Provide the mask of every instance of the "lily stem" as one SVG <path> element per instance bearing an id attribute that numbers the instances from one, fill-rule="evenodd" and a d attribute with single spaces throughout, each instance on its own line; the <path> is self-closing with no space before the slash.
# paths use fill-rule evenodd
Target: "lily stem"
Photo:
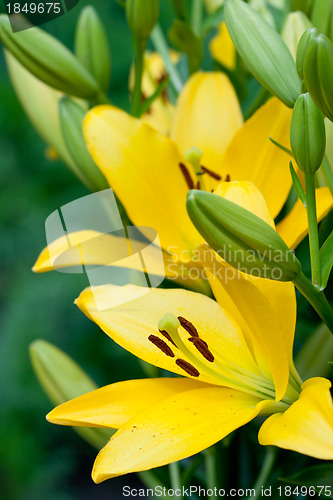
<path id="1" fill-rule="evenodd" d="M 218 487 L 217 466 L 216 461 L 217 459 L 215 446 L 211 446 L 211 447 L 203 451 L 205 467 L 207 486 L 207 488 L 213 490 Z"/>
<path id="2" fill-rule="evenodd" d="M 195 35 L 200 36 L 201 31 L 202 17 L 202 8 L 203 10 L 202 0 L 192 0 L 191 19 L 191 24 L 193 31 Z"/>
<path id="3" fill-rule="evenodd" d="M 163 60 L 165 67 L 170 79 L 170 82 L 177 97 L 181 90 L 182 90 L 183 84 L 177 69 L 171 60 L 170 55 L 170 50 L 165 39 L 161 26 L 157 24 L 153 30 L 151 34 L 151 39 L 154 46 L 157 52 L 159 53 Z"/>
<path id="4" fill-rule="evenodd" d="M 140 40 L 133 36 L 134 63 L 135 65 L 135 80 L 131 104 L 131 114 L 136 117 L 141 117 L 141 102 L 142 96 L 141 92 L 142 78 L 144 62 L 144 52 L 146 44 L 146 40 Z"/>
<path id="5" fill-rule="evenodd" d="M 304 175 L 305 179 L 306 193 L 306 206 L 308 222 L 311 263 L 312 281 L 313 285 L 319 288 L 321 283 L 321 269 L 319 247 L 319 241 L 317 217 L 315 190 L 315 177 L 314 173 L 306 173 Z"/>
<path id="6" fill-rule="evenodd" d="M 325 179 L 326 183 L 330 190 L 333 197 L 333 172 L 326 155 L 325 154 L 324 160 L 323 160 L 321 169 Z"/>
<path id="7" fill-rule="evenodd" d="M 326 298 L 323 290 L 320 290 L 310 282 L 302 272 L 294 279 L 293 283 L 314 308 L 322 320 L 333 333 L 333 310 Z"/>
<path id="8" fill-rule="evenodd" d="M 265 485 L 273 468 L 276 459 L 277 453 L 277 449 L 274 447 L 268 447 L 263 463 L 262 467 L 254 487 L 255 491 L 255 498 L 258 498 L 262 496 L 262 492 Z"/>
<path id="9" fill-rule="evenodd" d="M 180 491 L 182 490 L 182 486 L 180 469 L 179 462 L 169 463 L 169 470 L 171 486 L 172 489 L 175 490 L 179 489 Z M 177 496 L 178 498 L 182 498 L 182 496 Z"/>

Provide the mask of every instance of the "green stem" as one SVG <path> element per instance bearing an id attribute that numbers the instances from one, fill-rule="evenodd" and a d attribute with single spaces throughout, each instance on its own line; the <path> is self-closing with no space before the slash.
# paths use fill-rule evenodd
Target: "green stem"
<path id="1" fill-rule="evenodd" d="M 204 459 L 206 476 L 207 488 L 213 490 L 218 487 L 217 467 L 216 464 L 216 450 L 215 446 L 211 446 L 211 447 L 203 451 Z"/>
<path id="2" fill-rule="evenodd" d="M 258 498 L 262 496 L 262 490 L 266 483 L 273 468 L 276 459 L 277 453 L 277 449 L 274 447 L 268 447 L 261 470 L 258 477 L 254 487 L 255 491 L 255 498 Z"/>
<path id="3" fill-rule="evenodd" d="M 317 215 L 315 192 L 315 177 L 314 173 L 304 173 L 306 189 L 306 206 L 308 222 L 309 232 L 310 251 L 311 261 L 312 281 L 313 285 L 320 287 L 321 279 L 321 271 L 320 258 L 319 249 L 320 251 L 319 242 Z"/>
<path id="4" fill-rule="evenodd" d="M 325 296 L 324 291 L 320 290 L 311 283 L 302 272 L 297 277 L 293 282 L 294 284 L 314 308 L 322 320 L 333 333 L 333 310 L 327 300 Z"/>
<path id="5" fill-rule="evenodd" d="M 142 96 L 141 89 L 142 79 L 144 60 L 144 52 L 146 44 L 146 40 L 139 40 L 135 37 L 133 37 L 134 60 L 135 66 L 135 80 L 131 104 L 131 114 L 136 117 L 141 117 L 141 102 Z"/>
<path id="6" fill-rule="evenodd" d="M 175 462 L 168 465 L 170 477 L 171 487 L 174 490 L 178 489 L 182 490 L 181 476 L 180 471 L 179 462 Z M 182 498 L 182 496 L 177 496 L 177 498 Z"/>
<path id="7" fill-rule="evenodd" d="M 170 56 L 170 50 L 167 44 L 161 27 L 157 24 L 153 30 L 151 35 L 151 39 L 154 46 L 156 50 L 162 58 L 172 86 L 177 95 L 182 91 L 183 83 L 177 70 L 175 66 L 172 62 Z"/>
<path id="8" fill-rule="evenodd" d="M 192 0 L 191 19 L 191 25 L 194 33 L 198 36 L 200 36 L 201 31 L 202 17 L 202 8 L 203 10 L 202 0 Z"/>
<path id="9" fill-rule="evenodd" d="M 333 172 L 329 163 L 326 154 L 325 156 L 322 165 L 321 169 L 325 179 L 326 183 L 330 190 L 332 195 L 333 195 Z"/>

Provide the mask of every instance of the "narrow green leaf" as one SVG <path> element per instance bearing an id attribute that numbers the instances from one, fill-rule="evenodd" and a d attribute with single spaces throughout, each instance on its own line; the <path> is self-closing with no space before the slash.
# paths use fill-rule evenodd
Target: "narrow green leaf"
<path id="1" fill-rule="evenodd" d="M 281 144 L 273 139 L 274 138 L 269 137 L 269 140 L 276 146 L 280 149 L 288 154 L 292 157 L 293 157 L 292 151 Z"/>
<path id="2" fill-rule="evenodd" d="M 153 103 L 164 91 L 167 87 L 169 83 L 169 78 L 167 77 L 160 83 L 156 90 L 150 97 L 146 99 L 141 108 L 141 114 L 142 114 L 146 113 Z"/>
<path id="3" fill-rule="evenodd" d="M 323 245 L 320 250 L 321 272 L 321 289 L 325 289 L 327 285 L 329 277 L 333 264 L 333 230 L 332 232 Z"/>
<path id="4" fill-rule="evenodd" d="M 291 160 L 289 164 L 294 188 L 297 195 L 299 199 L 300 199 L 304 206 L 306 206 L 306 196 L 303 188 L 298 177 L 293 165 L 292 161 Z"/>
<path id="5" fill-rule="evenodd" d="M 224 20 L 224 5 L 218 8 L 212 13 L 208 15 L 205 19 L 203 23 L 202 30 L 202 35 L 206 34 L 209 31 L 214 28 L 217 28 L 220 23 Z"/>
<path id="6" fill-rule="evenodd" d="M 292 484 L 303 486 L 312 487 L 322 497 L 329 498 L 333 498 L 332 493 L 333 495 L 332 483 L 333 485 L 333 465 L 331 464 L 320 465 L 309 467 L 297 473 L 287 477 L 280 478 L 280 480 L 287 483 Z"/>

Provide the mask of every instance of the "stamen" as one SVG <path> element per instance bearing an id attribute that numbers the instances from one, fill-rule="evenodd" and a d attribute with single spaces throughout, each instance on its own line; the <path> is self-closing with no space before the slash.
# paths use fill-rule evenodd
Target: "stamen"
<path id="1" fill-rule="evenodd" d="M 231 180 L 231 178 L 229 174 L 227 174 L 225 181 L 226 182 L 230 182 Z"/>
<path id="2" fill-rule="evenodd" d="M 194 377 L 199 377 L 200 373 L 199 372 L 195 367 L 186 361 L 180 358 L 179 357 L 176 361 L 176 364 L 187 373 L 190 375 Z"/>
<path id="3" fill-rule="evenodd" d="M 181 325 L 191 336 L 192 337 L 199 337 L 196 327 L 188 320 L 185 318 L 181 316 L 178 316 L 178 319 Z"/>
<path id="4" fill-rule="evenodd" d="M 190 190 L 194 188 L 194 183 L 192 178 L 185 164 L 181 162 L 180 161 L 179 166 L 180 168 L 187 184 Z"/>
<path id="5" fill-rule="evenodd" d="M 204 166 L 201 165 L 201 167 L 202 171 L 218 181 L 222 179 L 222 177 L 220 175 Z"/>
<path id="6" fill-rule="evenodd" d="M 166 338 L 177 348 L 177 346 L 169 334 L 169 333 L 164 330 L 159 330 L 160 333 Z"/>
<path id="7" fill-rule="evenodd" d="M 165 354 L 170 357 L 175 357 L 174 353 L 173 352 L 169 346 L 160 338 L 154 335 L 150 335 L 147 339 L 151 342 Z"/>
<path id="8" fill-rule="evenodd" d="M 203 340 L 197 337 L 192 337 L 188 339 L 188 340 L 193 343 L 193 344 L 206 360 L 210 362 L 214 362 L 214 356 L 211 352 L 208 347 L 208 344 Z"/>

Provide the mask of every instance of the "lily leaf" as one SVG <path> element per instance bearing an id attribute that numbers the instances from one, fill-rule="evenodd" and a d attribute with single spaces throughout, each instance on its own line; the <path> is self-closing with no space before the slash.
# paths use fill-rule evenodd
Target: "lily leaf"
<path id="1" fill-rule="evenodd" d="M 329 277 L 333 264 L 333 230 L 332 232 L 323 245 L 320 250 L 321 272 L 321 289 L 325 289 L 327 285 Z"/>
<path id="2" fill-rule="evenodd" d="M 217 28 L 220 23 L 224 20 L 224 5 L 222 5 L 213 12 L 206 17 L 203 23 L 202 30 L 202 35 L 204 35 L 209 31 L 214 28 Z"/>
<path id="3" fill-rule="evenodd" d="M 310 487 L 314 487 L 317 493 L 326 498 L 333 498 L 332 492 L 333 474 L 333 465 L 321 465 L 309 467 L 293 475 L 286 477 L 280 479 L 281 481 L 297 485 Z"/>
<path id="4" fill-rule="evenodd" d="M 304 206 L 306 206 L 306 197 L 305 193 L 298 176 L 294 168 L 292 161 L 291 160 L 289 165 L 293 183 L 293 186 L 298 197 L 300 199 Z"/>

